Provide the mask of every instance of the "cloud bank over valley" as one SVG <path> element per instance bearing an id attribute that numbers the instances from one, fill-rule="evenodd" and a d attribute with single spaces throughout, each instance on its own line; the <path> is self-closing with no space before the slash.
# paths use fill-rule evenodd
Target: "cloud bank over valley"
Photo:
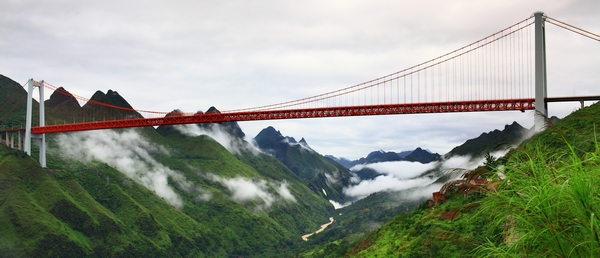
<path id="1" fill-rule="evenodd" d="M 123 174 L 154 192 L 170 204 L 181 209 L 184 205 L 181 196 L 168 184 L 169 180 L 173 180 L 179 189 L 193 195 L 195 200 L 202 202 L 210 201 L 212 194 L 209 190 L 199 186 L 186 179 L 182 173 L 165 166 L 153 158 L 153 154 L 168 155 L 168 151 L 163 147 L 150 142 L 133 129 L 121 131 L 109 130 L 87 131 L 57 135 L 58 150 L 63 155 L 87 163 L 94 161 L 103 162 L 122 172 Z M 225 178 L 218 175 L 214 173 L 208 172 L 198 172 L 205 178 L 226 188 L 232 200 L 241 204 L 256 203 L 263 211 L 269 209 L 275 202 L 297 202 L 290 190 L 288 182 L 241 177 Z M 240 144 L 239 140 L 212 125 L 208 131 L 195 125 L 179 126 L 181 131 L 193 136 L 202 135 L 208 135 L 217 141 L 232 153 L 239 153 L 240 149 L 259 151 L 249 144 Z"/>
<path id="2" fill-rule="evenodd" d="M 442 184 L 434 184 L 434 182 L 445 174 L 449 174 L 453 176 L 450 180 L 459 178 L 462 173 L 452 173 L 455 171 L 461 171 L 473 169 L 484 163 L 484 157 L 457 156 L 425 164 L 416 162 L 400 161 L 385 162 L 357 165 L 351 168 L 351 171 L 355 172 L 367 167 L 381 174 L 373 179 L 361 180 L 355 179 L 356 184 L 344 188 L 344 192 L 347 196 L 358 199 L 362 199 L 373 193 L 385 191 L 390 192 L 394 192 L 410 190 L 409 196 L 412 198 L 420 198 L 429 196 L 434 192 L 438 191 Z M 493 157 L 502 157 L 508 150 L 506 150 L 490 153 Z M 333 206 L 345 206 L 336 202 Z"/>
<path id="3" fill-rule="evenodd" d="M 195 136 L 206 135 L 210 137 L 219 143 L 231 153 L 237 155 L 241 154 L 243 151 L 247 151 L 255 155 L 262 152 L 254 145 L 249 143 L 253 141 L 249 141 L 240 139 L 234 137 L 223 129 L 221 125 L 215 124 L 207 124 L 207 128 L 205 127 L 201 127 L 196 124 L 185 124 L 181 125 L 174 125 L 174 128 L 185 135 L 195 137 Z"/>
<path id="4" fill-rule="evenodd" d="M 93 161 L 101 161 L 120 171 L 128 177 L 153 191 L 159 196 L 172 205 L 178 208 L 183 208 L 183 202 L 181 198 L 168 183 L 169 179 L 173 180 L 182 190 L 195 195 L 197 200 L 208 201 L 211 197 L 210 191 L 188 182 L 182 174 L 159 163 L 152 157 L 153 153 L 168 154 L 166 149 L 150 142 L 133 129 L 123 131 L 107 130 L 86 131 L 57 135 L 58 150 L 64 155 L 86 163 Z"/>
<path id="5" fill-rule="evenodd" d="M 226 187 L 234 201 L 241 204 L 246 204 L 250 202 L 255 202 L 265 211 L 269 209 L 275 202 L 279 201 L 296 202 L 296 199 L 288 188 L 288 184 L 286 181 L 278 182 L 268 181 L 261 179 L 254 179 L 243 177 L 225 178 L 212 173 L 206 173 L 204 176 L 212 181 L 217 182 Z"/>

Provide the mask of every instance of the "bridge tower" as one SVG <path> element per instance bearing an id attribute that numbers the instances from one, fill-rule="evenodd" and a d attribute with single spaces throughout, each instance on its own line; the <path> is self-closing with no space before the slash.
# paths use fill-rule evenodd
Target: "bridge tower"
<path id="1" fill-rule="evenodd" d="M 45 126 L 44 94 L 44 90 L 43 81 L 39 82 L 34 81 L 33 79 L 29 79 L 28 84 L 28 89 L 26 119 L 26 126 L 24 144 L 24 151 L 29 155 L 31 155 L 31 146 L 32 138 L 36 138 L 39 139 L 39 161 L 41 166 L 45 168 L 46 166 L 46 143 L 45 134 L 40 134 L 32 135 L 31 131 L 32 127 L 32 121 L 33 111 L 32 113 L 33 91 L 34 87 L 39 87 L 39 126 Z"/>
<path id="2" fill-rule="evenodd" d="M 543 12 L 537 12 L 533 14 L 534 18 L 535 33 L 535 105 L 534 124 L 536 132 L 543 130 L 545 122 L 545 119 L 548 115 L 546 99 L 547 95 L 547 84 L 546 61 L 545 27 L 545 21 L 546 17 Z"/>

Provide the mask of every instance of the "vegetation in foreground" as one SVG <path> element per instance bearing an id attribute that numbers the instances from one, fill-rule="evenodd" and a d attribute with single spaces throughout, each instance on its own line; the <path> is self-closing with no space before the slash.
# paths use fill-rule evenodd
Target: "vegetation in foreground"
<path id="1" fill-rule="evenodd" d="M 304 253 L 305 257 L 519 257 L 600 257 L 600 191 L 597 187 L 600 183 L 600 147 L 597 129 L 600 124 L 600 103 L 577 111 L 554 124 L 549 124 L 547 129 L 528 140 L 501 160 L 488 159 L 486 166 L 470 172 L 473 175 L 481 175 L 487 178 L 486 185 L 479 187 L 468 187 L 457 183 L 450 187 L 445 199 L 430 207 L 425 203 L 409 213 L 402 213 L 380 228 L 368 234 L 365 238 L 337 240 L 320 246 Z"/>
<path id="2" fill-rule="evenodd" d="M 497 192 L 490 194 L 483 204 L 483 210 L 494 216 L 495 224 L 503 227 L 504 239 L 500 244 L 488 242 L 477 247 L 475 254 L 479 256 L 497 256 L 520 257 L 527 255 L 534 257 L 552 256 L 561 257 L 600 257 L 600 191 L 597 187 L 600 183 L 600 147 L 596 130 L 600 124 L 600 105 L 596 104 L 590 107 L 580 110 L 561 121 L 525 144 L 511 156 L 511 161 L 504 171 L 506 176 Z"/>

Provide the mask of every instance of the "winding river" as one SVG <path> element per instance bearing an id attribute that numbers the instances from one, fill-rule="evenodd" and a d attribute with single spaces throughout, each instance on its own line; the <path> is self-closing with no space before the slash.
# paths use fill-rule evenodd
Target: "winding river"
<path id="1" fill-rule="evenodd" d="M 317 234 L 321 232 L 327 228 L 330 225 L 334 222 L 334 218 L 332 217 L 329 218 L 330 222 L 325 224 L 321 225 L 320 229 L 312 233 L 301 236 L 304 241 L 308 241 L 308 238 L 314 234 Z"/>

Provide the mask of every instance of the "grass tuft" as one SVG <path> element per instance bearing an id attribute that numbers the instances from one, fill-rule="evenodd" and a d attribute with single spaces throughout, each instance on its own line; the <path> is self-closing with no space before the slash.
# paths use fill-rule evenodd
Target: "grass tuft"
<path id="1" fill-rule="evenodd" d="M 595 150 L 591 152 L 584 152 L 568 142 L 569 137 L 564 132 L 556 130 L 548 133 L 553 133 L 564 141 L 564 152 L 558 152 L 545 142 L 532 142 L 510 158 L 504 172 L 506 177 L 498 191 L 491 193 L 481 207 L 494 216 L 495 222 L 504 225 L 504 242 L 498 245 L 489 242 L 476 248 L 476 256 L 491 257 L 502 256 L 517 257 L 521 256 L 596 257 L 600 256 L 600 240 L 598 231 L 600 231 L 600 192 L 596 186 L 600 184 L 600 150 L 594 128 L 594 142 Z"/>

